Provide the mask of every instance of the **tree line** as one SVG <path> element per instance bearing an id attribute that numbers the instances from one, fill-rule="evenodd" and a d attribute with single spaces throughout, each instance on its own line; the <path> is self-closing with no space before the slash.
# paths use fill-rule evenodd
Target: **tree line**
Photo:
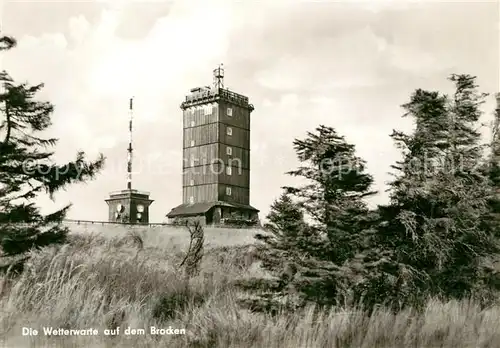
<path id="1" fill-rule="evenodd" d="M 369 209 L 364 199 L 376 193 L 371 190 L 374 178 L 367 172 L 364 160 L 356 156 L 355 147 L 333 128 L 321 125 L 301 140 L 297 139 L 293 145 L 301 165 L 288 175 L 304 178 L 309 184 L 299 187 L 283 187 L 283 194 L 273 203 L 266 229 L 269 233 L 257 235 L 261 265 L 273 275 L 273 279 L 253 279 L 240 282 L 241 287 L 255 292 L 256 296 L 243 303 L 255 310 L 294 309 L 311 302 L 321 306 L 360 305 L 371 310 L 382 305 L 398 310 L 406 307 L 421 308 L 429 298 L 452 299 L 473 298 L 485 306 L 497 300 L 500 287 L 500 274 L 495 266 L 499 259 L 500 236 L 499 221 L 500 146 L 499 131 L 500 109 L 496 110 L 492 129 L 493 137 L 490 144 L 481 144 L 480 128 L 481 107 L 487 95 L 479 92 L 475 76 L 453 74 L 448 79 L 456 87 L 452 95 L 418 89 L 411 95 L 409 102 L 403 105 L 404 116 L 412 119 L 415 128 L 408 134 L 395 129 L 390 136 L 401 153 L 401 159 L 392 166 L 393 179 L 389 184 L 390 199 L 388 204 Z"/>

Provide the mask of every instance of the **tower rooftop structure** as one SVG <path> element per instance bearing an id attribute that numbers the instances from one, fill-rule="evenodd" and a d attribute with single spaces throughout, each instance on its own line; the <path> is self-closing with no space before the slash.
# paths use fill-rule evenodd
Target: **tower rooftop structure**
<path id="1" fill-rule="evenodd" d="M 185 101 L 181 103 L 181 109 L 185 109 L 190 107 L 204 104 L 208 103 L 217 102 L 223 100 L 242 107 L 252 111 L 254 110 L 254 106 L 249 103 L 249 98 L 241 94 L 236 93 L 229 90 L 228 89 L 207 86 L 203 87 L 197 87 L 190 90 L 191 93 L 185 97 Z"/>

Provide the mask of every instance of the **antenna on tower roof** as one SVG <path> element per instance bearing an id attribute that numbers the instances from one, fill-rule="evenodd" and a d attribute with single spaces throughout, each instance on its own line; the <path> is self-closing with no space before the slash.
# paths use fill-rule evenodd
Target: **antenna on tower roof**
<path id="1" fill-rule="evenodd" d="M 213 70 L 214 80 L 214 87 L 217 91 L 220 88 L 224 89 L 224 70 L 222 62 L 217 68 Z"/>

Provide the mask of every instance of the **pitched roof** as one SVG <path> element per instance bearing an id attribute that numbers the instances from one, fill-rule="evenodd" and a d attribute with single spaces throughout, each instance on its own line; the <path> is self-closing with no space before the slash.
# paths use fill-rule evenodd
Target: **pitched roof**
<path id="1" fill-rule="evenodd" d="M 200 214 L 205 213 L 212 208 L 215 204 L 215 202 L 208 203 L 202 202 L 203 203 L 186 204 L 182 204 L 172 209 L 167 215 L 167 217 L 172 217 L 182 215 L 196 215 Z"/>
<path id="2" fill-rule="evenodd" d="M 216 206 L 223 206 L 228 207 L 239 208 L 258 212 L 259 210 L 249 205 L 239 204 L 235 203 L 231 203 L 220 201 L 214 202 L 203 202 L 191 204 L 182 204 L 172 209 L 166 216 L 170 218 L 170 217 L 183 216 L 189 216 L 203 214 L 210 210 L 212 208 Z"/>

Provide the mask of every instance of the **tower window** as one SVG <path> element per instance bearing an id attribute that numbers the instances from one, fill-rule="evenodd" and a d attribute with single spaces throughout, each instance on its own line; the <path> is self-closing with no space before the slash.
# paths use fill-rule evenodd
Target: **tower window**
<path id="1" fill-rule="evenodd" d="M 228 107 L 227 110 L 227 114 L 228 116 L 232 116 L 232 108 Z"/>
<path id="2" fill-rule="evenodd" d="M 231 127 L 227 127 L 227 135 L 231 136 L 232 134 L 232 128 Z"/>
<path id="3" fill-rule="evenodd" d="M 193 127 L 195 126 L 195 122 L 193 119 L 190 124 L 192 128 Z"/>
<path id="4" fill-rule="evenodd" d="M 226 187 L 226 195 L 230 196 L 232 192 L 231 191 L 231 187 Z"/>
<path id="5" fill-rule="evenodd" d="M 192 196 L 191 195 L 189 200 L 190 204 L 193 204 L 194 202 L 194 197 Z"/>
<path id="6" fill-rule="evenodd" d="M 232 168 L 229 166 L 227 166 L 226 169 L 226 174 L 228 175 L 232 175 Z"/>
<path id="7" fill-rule="evenodd" d="M 194 186 L 194 181 L 192 178 L 190 181 L 190 186 Z"/>
<path id="8" fill-rule="evenodd" d="M 226 147 L 226 154 L 228 155 L 232 155 L 232 148 L 230 147 Z"/>
<path id="9" fill-rule="evenodd" d="M 195 141 L 193 140 L 192 139 L 190 144 L 192 144 L 189 146 L 195 146 Z"/>

